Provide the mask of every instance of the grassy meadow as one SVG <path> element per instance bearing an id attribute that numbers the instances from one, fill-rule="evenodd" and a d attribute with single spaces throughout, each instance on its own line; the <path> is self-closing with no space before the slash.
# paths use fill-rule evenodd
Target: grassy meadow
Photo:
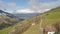
<path id="1" fill-rule="evenodd" d="M 60 7 L 58 7 L 48 11 L 50 11 L 40 14 L 34 17 L 27 19 L 21 22 L 21 23 L 19 23 L 13 26 L 13 27 L 9 27 L 2 30 L 0 30 L 0 34 L 6 34 L 17 28 L 18 30 L 16 30 L 16 32 L 14 32 L 15 34 L 19 33 L 19 34 L 40 34 L 40 29 L 39 29 L 40 28 L 40 19 L 41 19 L 41 17 L 45 17 L 42 19 L 42 26 L 43 28 L 48 25 L 48 26 L 54 26 L 53 24 L 55 24 L 57 21 L 60 21 Z M 31 24 L 34 23 L 36 24 L 32 26 Z M 22 33 L 21 32 L 22 31 Z M 23 31 L 22 30 L 23 30 Z"/>

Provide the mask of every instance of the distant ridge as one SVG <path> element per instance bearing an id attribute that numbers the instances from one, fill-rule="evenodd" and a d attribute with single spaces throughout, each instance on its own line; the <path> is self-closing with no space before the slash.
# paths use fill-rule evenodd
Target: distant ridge
<path id="1" fill-rule="evenodd" d="M 1 15 L 5 15 L 12 18 L 17 17 L 12 14 L 5 12 L 2 10 L 0 10 L 0 13 Z"/>

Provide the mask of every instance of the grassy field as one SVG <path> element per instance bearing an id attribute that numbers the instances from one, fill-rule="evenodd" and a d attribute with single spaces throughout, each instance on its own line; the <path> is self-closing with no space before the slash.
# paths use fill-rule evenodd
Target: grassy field
<path id="1" fill-rule="evenodd" d="M 48 25 L 49 26 L 55 26 L 52 24 L 54 24 L 58 21 L 60 21 L 60 6 L 59 8 L 53 9 L 40 15 L 36 17 L 38 17 L 40 19 L 39 17 L 46 17 L 41 20 L 43 20 L 42 25 L 43 28 Z M 35 27 L 32 26 L 25 32 L 22 34 L 41 34 L 37 31 L 40 31 L 37 29 L 39 28 L 36 24 Z M 34 30 L 35 28 L 36 30 L 36 31 Z M 49 15 L 46 15 L 47 14 Z M 38 23 L 38 25 L 39 25 L 39 24 Z"/>
<path id="2" fill-rule="evenodd" d="M 11 27 L 7 28 L 6 28 L 2 30 L 0 30 L 0 34 L 8 34 L 9 32 L 13 30 L 13 28 Z"/>
<path id="3" fill-rule="evenodd" d="M 54 26 L 52 25 L 58 21 L 60 21 L 60 8 L 56 8 L 55 10 L 50 10 L 52 11 L 44 14 L 43 15 L 49 14 L 47 16 L 46 15 L 44 20 L 43 18 L 43 22 L 42 26 L 44 27 L 48 25 Z"/>
<path id="4" fill-rule="evenodd" d="M 31 25 L 31 26 L 28 30 L 21 34 L 40 34 L 39 25 L 40 24 L 34 24 L 36 25 Z"/>
<path id="5" fill-rule="evenodd" d="M 48 25 L 49 26 L 55 26 L 53 24 L 57 22 L 58 21 L 60 21 L 60 7 L 59 7 L 57 8 L 56 8 L 44 13 L 36 16 L 37 17 L 33 17 L 29 19 L 24 20 L 23 22 L 19 23 L 12 27 L 16 27 L 20 30 L 20 28 L 22 28 L 21 26 L 25 27 L 23 25 L 29 26 L 26 24 L 29 23 L 27 24 L 32 23 L 36 23 L 34 26 L 30 25 L 30 26 L 27 30 L 22 33 L 23 34 L 40 34 L 39 30 L 40 32 L 39 28 L 41 28 L 39 26 L 40 20 L 42 16 L 46 18 L 41 19 L 43 20 L 42 25 L 43 28 Z M 0 34 L 6 34 L 11 31 L 15 29 L 11 27 L 7 28 L 2 30 L 0 30 Z M 38 24 L 37 25 L 37 23 L 38 23 Z M 18 27 L 19 27 L 19 28 L 18 28 Z"/>

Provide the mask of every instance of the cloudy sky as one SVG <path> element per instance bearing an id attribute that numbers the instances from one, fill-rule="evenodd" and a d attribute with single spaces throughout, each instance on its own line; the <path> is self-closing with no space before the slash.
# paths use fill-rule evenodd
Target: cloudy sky
<path id="1" fill-rule="evenodd" d="M 60 0 L 0 0 L 0 9 L 1 9 L 7 12 L 12 13 L 41 13 L 51 9 L 56 7 L 60 6 Z"/>

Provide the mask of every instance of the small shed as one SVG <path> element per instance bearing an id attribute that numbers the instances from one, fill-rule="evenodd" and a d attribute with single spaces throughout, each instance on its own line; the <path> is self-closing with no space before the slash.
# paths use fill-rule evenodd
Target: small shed
<path id="1" fill-rule="evenodd" d="M 45 27 L 44 28 L 44 33 L 47 34 L 51 33 L 55 33 L 56 29 L 55 27 L 51 26 L 47 26 Z"/>

